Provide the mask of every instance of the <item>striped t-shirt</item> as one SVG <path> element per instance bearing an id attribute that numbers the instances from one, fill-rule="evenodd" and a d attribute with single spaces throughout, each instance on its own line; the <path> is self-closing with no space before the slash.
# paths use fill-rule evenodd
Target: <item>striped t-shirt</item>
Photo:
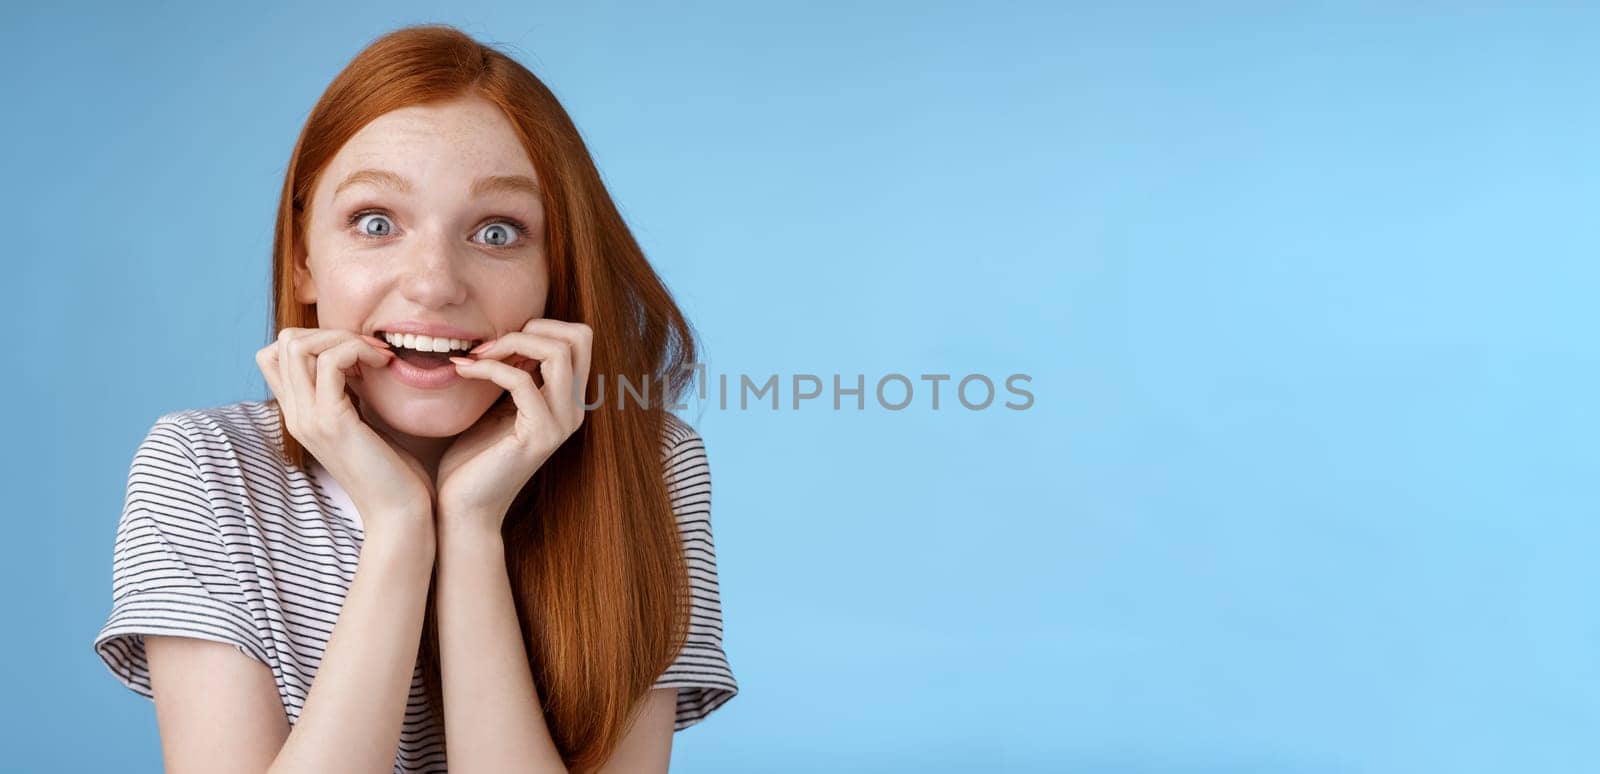
<path id="1" fill-rule="evenodd" d="M 172 412 L 158 418 L 136 451 L 129 470 L 126 495 L 114 545 L 111 611 L 94 642 L 95 651 L 119 681 L 145 698 L 153 698 L 142 638 L 147 634 L 188 636 L 230 644 L 270 668 L 289 722 L 296 723 L 355 573 L 364 534 L 361 519 L 347 494 L 319 463 L 300 469 L 282 462 L 276 401 L 245 401 L 223 406 Z M 722 617 L 710 518 L 710 476 L 703 440 L 687 423 L 668 414 L 662 449 L 671 501 L 686 554 L 692 594 L 689 634 L 683 650 L 652 686 L 678 688 L 674 731 L 698 722 L 733 697 L 739 690 L 722 647 Z M 426 703 L 420 657 L 414 672 L 394 772 L 446 772 L 443 720 Z"/>

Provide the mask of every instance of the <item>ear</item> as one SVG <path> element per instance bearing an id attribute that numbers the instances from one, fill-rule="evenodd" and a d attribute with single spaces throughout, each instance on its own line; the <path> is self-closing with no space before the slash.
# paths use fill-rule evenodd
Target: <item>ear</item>
<path id="1" fill-rule="evenodd" d="M 315 304 L 317 300 L 317 290 L 308 265 L 308 256 L 304 248 L 296 248 L 296 253 L 293 260 L 293 268 L 296 302 L 303 304 Z"/>

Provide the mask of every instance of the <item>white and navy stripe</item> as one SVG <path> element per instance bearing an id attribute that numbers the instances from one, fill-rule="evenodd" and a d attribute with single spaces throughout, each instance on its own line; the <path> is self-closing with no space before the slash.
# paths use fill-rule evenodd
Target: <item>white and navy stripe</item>
<path id="1" fill-rule="evenodd" d="M 114 543 L 112 609 L 93 646 L 117 680 L 144 697 L 153 698 L 142 640 L 146 634 L 189 636 L 230 644 L 271 669 L 290 723 L 296 722 L 354 576 L 364 534 L 359 514 L 339 484 L 314 462 L 307 471 L 284 464 L 276 450 L 281 442 L 275 401 L 245 401 L 217 407 L 174 412 L 159 417 L 136 451 L 129 471 L 125 504 Z M 722 647 L 722 617 L 710 514 L 711 484 L 704 444 L 695 429 L 669 414 L 662 449 L 671 500 L 686 554 L 692 597 L 688 643 L 653 687 L 678 687 L 674 730 L 692 726 L 733 697 L 739 689 Z M 446 771 L 443 722 L 426 704 L 420 661 L 416 666 L 394 770 L 398 774 Z"/>

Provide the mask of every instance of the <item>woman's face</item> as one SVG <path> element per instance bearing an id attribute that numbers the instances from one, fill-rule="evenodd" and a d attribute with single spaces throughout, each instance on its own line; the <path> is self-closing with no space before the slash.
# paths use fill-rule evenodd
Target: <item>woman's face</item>
<path id="1" fill-rule="evenodd" d="M 535 171 L 507 118 L 491 103 L 477 96 L 444 103 L 407 107 L 384 114 L 358 131 L 338 152 L 318 179 L 310 205 L 306 252 L 297 265 L 297 299 L 316 306 L 319 326 L 378 336 L 405 321 L 448 325 L 480 341 L 495 338 L 543 315 L 548 286 L 544 220 Z M 398 358 L 386 368 L 361 367 L 362 377 L 348 382 L 361 401 L 363 415 L 402 439 L 451 437 L 472 426 L 504 391 L 491 381 L 459 377 L 445 360 L 450 377 L 444 385 L 421 385 L 397 371 Z"/>

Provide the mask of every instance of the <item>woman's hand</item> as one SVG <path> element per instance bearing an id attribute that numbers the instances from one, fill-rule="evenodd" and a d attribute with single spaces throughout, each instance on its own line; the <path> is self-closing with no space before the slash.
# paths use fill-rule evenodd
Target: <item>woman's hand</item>
<path id="1" fill-rule="evenodd" d="M 472 526 L 492 529 L 497 535 L 507 511 L 519 492 L 549 456 L 579 428 L 584 417 L 582 390 L 587 386 L 593 330 L 582 324 L 539 318 L 531 320 L 518 332 L 510 332 L 473 350 L 478 359 L 451 357 L 463 377 L 489 380 L 507 390 L 511 400 L 499 400 L 471 427 L 459 435 L 443 455 L 438 466 L 439 528 L 454 526 L 457 520 L 468 520 Z M 542 386 L 535 383 L 535 372 L 542 379 Z"/>
<path id="2" fill-rule="evenodd" d="M 389 442 L 363 420 L 346 390 L 347 372 L 359 379 L 361 367 L 386 368 L 395 356 L 385 341 L 341 329 L 285 328 L 275 342 L 257 351 L 256 360 L 278 402 L 288 431 L 341 483 L 365 521 L 381 518 L 379 514 L 412 514 L 419 522 L 410 526 L 431 526 L 434 489 L 426 470 L 412 454 Z M 366 533 L 383 528 L 367 522 Z"/>

